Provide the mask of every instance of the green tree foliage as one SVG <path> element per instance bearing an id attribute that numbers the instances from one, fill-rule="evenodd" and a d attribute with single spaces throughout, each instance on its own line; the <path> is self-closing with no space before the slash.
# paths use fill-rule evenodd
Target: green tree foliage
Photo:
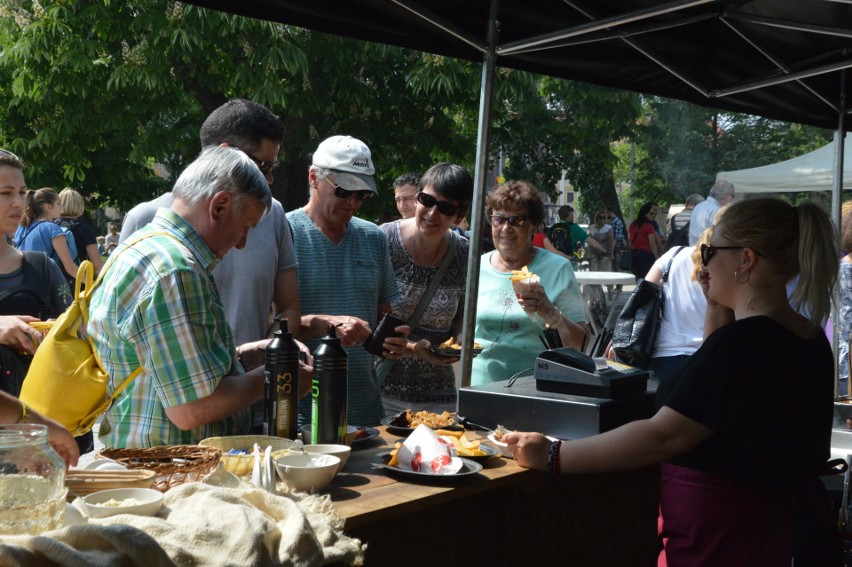
<path id="1" fill-rule="evenodd" d="M 311 153 L 325 136 L 348 133 L 367 142 L 373 153 L 381 196 L 364 204 L 362 215 L 375 221 L 395 213 L 389 186 L 398 174 L 411 170 L 422 171 L 437 161 L 451 161 L 474 168 L 482 65 L 388 46 L 351 40 L 164 0 L 6 0 L 0 4 L 0 144 L 22 155 L 30 165 L 27 175 L 29 185 L 73 186 L 96 198 L 95 204 L 113 204 L 125 208 L 162 192 L 198 151 L 198 128 L 207 114 L 229 98 L 244 97 L 263 103 L 282 117 L 286 131 L 273 191 L 289 210 L 307 202 L 307 172 Z M 529 179 L 550 193 L 563 168 L 590 204 L 615 202 L 609 141 L 628 135 L 639 109 L 634 95 L 498 68 L 494 91 L 492 157 L 505 156 L 508 176 Z"/>
<path id="2" fill-rule="evenodd" d="M 642 122 L 635 139 L 636 148 L 633 169 L 623 163 L 628 156 L 622 151 L 622 163 L 616 169 L 621 172 L 621 180 L 626 182 L 625 173 L 632 174 L 634 182 L 629 195 L 638 202 L 654 201 L 664 206 L 673 203 L 681 203 L 691 193 L 707 194 L 719 171 L 727 171 L 770 164 L 794 157 L 822 146 L 830 141 L 831 133 L 826 130 L 741 114 L 722 112 L 675 100 L 648 97 L 644 100 Z"/>

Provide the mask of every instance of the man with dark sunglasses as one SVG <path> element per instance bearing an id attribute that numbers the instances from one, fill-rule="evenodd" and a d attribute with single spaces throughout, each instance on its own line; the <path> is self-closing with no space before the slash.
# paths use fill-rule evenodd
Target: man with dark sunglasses
<path id="1" fill-rule="evenodd" d="M 308 176 L 310 196 L 307 206 L 287 214 L 295 239 L 295 251 L 299 263 L 298 280 L 302 313 L 300 336 L 312 351 L 319 345 L 319 340 L 332 326 L 348 353 L 348 424 L 364 426 L 376 425 L 384 415 L 371 355 L 362 346 L 383 314 L 391 312 L 391 303 L 398 295 L 398 286 L 387 249 L 385 233 L 374 224 L 355 216 L 364 201 L 376 195 L 375 171 L 370 150 L 363 142 L 350 136 L 333 136 L 323 141 L 313 154 Z M 310 400 L 301 400 L 299 423 L 305 424 L 311 417 Z"/>

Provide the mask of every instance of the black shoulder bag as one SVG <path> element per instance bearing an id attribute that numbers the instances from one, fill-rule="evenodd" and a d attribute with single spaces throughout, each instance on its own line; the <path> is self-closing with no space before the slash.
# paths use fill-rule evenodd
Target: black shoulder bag
<path id="1" fill-rule="evenodd" d="M 664 298 L 663 287 L 667 281 L 674 257 L 685 248 L 681 247 L 672 256 L 662 275 L 662 286 L 640 278 L 616 321 L 613 332 L 612 345 L 618 361 L 628 365 L 645 370 L 649 368 L 661 319 L 663 315 Z"/>

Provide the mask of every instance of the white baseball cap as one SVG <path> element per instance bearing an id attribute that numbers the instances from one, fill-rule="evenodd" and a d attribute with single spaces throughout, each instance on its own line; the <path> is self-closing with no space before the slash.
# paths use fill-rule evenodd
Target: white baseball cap
<path id="1" fill-rule="evenodd" d="M 351 191 L 359 191 L 368 190 L 378 194 L 374 178 L 375 171 L 369 148 L 361 141 L 350 136 L 339 135 L 330 137 L 320 143 L 313 155 L 312 162 L 314 166 L 331 169 L 334 174 L 334 179 L 341 188 Z"/>

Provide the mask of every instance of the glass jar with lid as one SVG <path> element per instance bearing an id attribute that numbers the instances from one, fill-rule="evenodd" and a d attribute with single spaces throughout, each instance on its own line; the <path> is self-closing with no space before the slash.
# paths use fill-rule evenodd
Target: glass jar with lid
<path id="1" fill-rule="evenodd" d="M 33 424 L 0 424 L 0 534 L 37 534 L 64 526 L 66 489 L 64 485 L 65 473 L 65 463 L 48 443 L 48 431 L 46 426 Z"/>

